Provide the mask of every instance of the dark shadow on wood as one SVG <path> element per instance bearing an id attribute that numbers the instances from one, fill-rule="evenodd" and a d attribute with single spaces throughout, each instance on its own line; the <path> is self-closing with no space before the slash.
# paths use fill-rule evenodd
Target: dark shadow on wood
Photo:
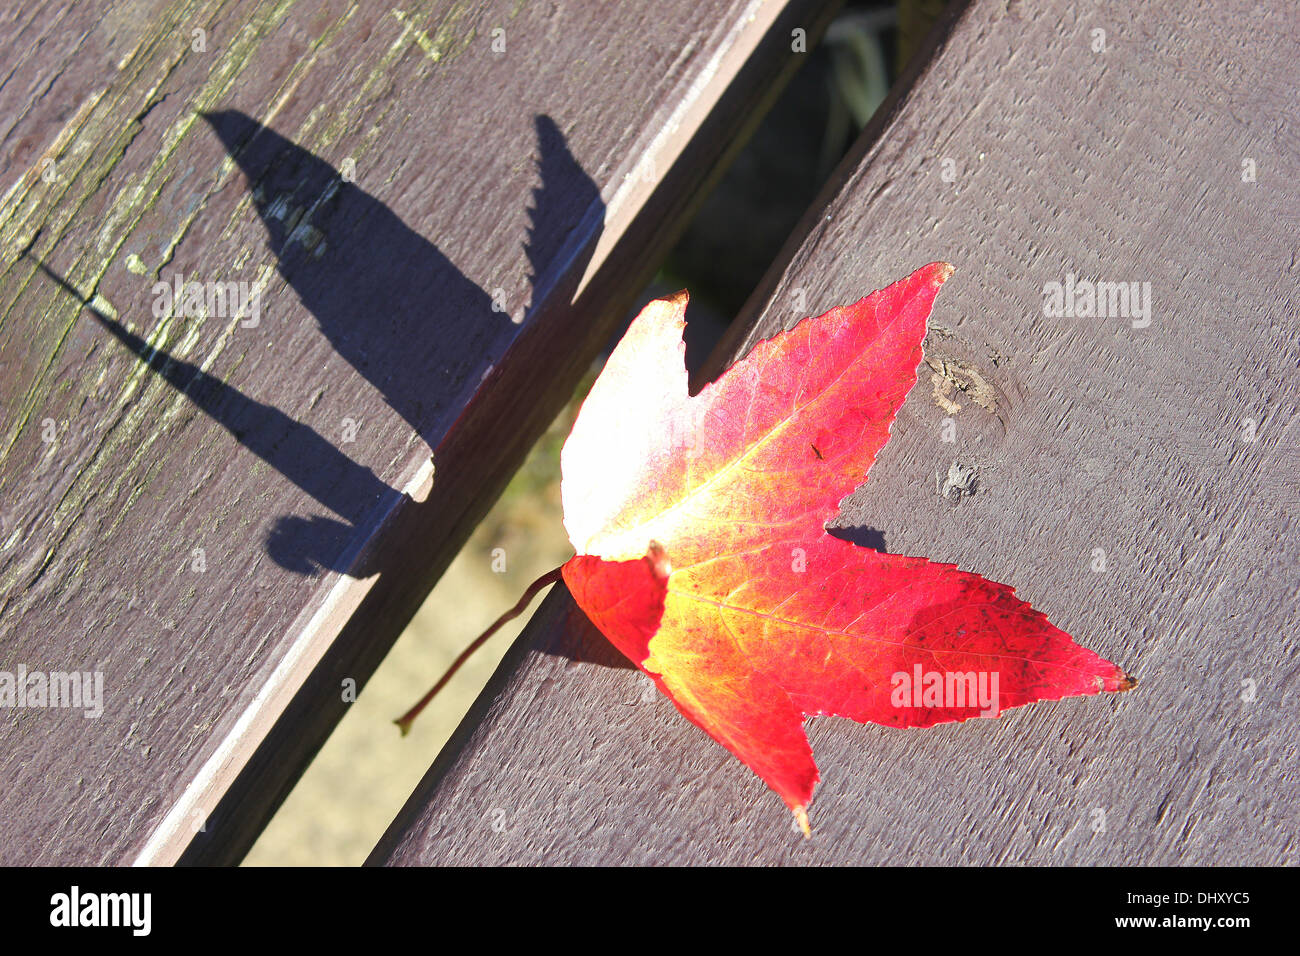
<path id="1" fill-rule="evenodd" d="M 477 380 L 471 357 L 500 351 L 492 345 L 515 333 L 509 314 L 494 310 L 491 296 L 467 278 L 434 244 L 407 226 L 393 211 L 326 162 L 240 112 L 224 111 L 202 114 L 242 170 L 279 270 L 336 351 L 381 392 L 388 404 L 432 447 L 460 412 L 467 381 Z M 305 575 L 327 569 L 363 578 L 372 573 L 364 548 L 373 510 L 390 511 L 400 493 L 312 428 L 220 381 L 196 366 L 153 347 L 116 320 L 94 309 L 84 296 L 41 263 L 46 273 L 81 301 L 110 332 L 154 371 L 242 443 L 334 515 L 280 515 L 266 534 L 265 550 L 281 567 Z M 535 190 L 526 253 L 530 265 L 534 303 L 546 294 L 536 286 L 585 214 L 599 202 L 599 190 L 571 155 L 562 133 L 548 116 L 535 118 L 540 184 Z M 581 274 L 586 262 L 578 262 L 565 271 Z M 589 258 L 595 244 L 587 244 L 583 255 Z"/>
<path id="2" fill-rule="evenodd" d="M 883 531 L 866 525 L 856 525 L 844 527 L 830 527 L 826 531 L 833 536 L 850 542 L 858 546 L 871 549 L 885 554 L 889 553 Z"/>
<path id="3" fill-rule="evenodd" d="M 465 356 L 491 351 L 490 344 L 515 333 L 509 314 L 494 309 L 492 297 L 463 274 L 433 243 L 411 229 L 390 209 L 322 159 L 237 111 L 203 114 L 243 173 L 281 274 L 315 318 L 334 349 L 381 392 L 387 403 L 432 447 L 459 413 L 466 383 L 478 370 L 456 364 Z M 561 133 L 549 116 L 535 118 L 541 185 L 536 189 L 526 252 L 532 271 L 533 301 L 540 299 L 536 283 L 585 212 L 599 201 L 599 190 L 573 158 Z M 315 564 L 362 577 L 370 572 L 355 566 L 356 556 L 338 543 L 354 537 L 331 518 L 286 515 L 278 519 L 266 539 L 267 552 L 283 567 L 303 572 Z M 365 490 L 346 479 L 340 483 L 346 494 Z M 355 525 L 357 516 L 334 508 L 336 513 Z"/>
<path id="4" fill-rule="evenodd" d="M 42 262 L 37 262 L 44 273 L 76 298 L 91 315 L 146 366 L 224 428 L 243 446 L 257 455 L 325 507 L 346 518 L 346 522 L 322 517 L 281 519 L 268 540 L 267 549 L 280 565 L 307 575 L 316 570 L 311 555 L 345 553 L 356 526 L 369 510 L 396 492 L 369 468 L 352 461 L 316 430 L 293 419 L 274 406 L 256 401 L 192 364 L 152 345 L 94 306 L 82 293 Z M 286 519 L 295 523 L 293 536 L 283 532 Z"/>
<path id="5" fill-rule="evenodd" d="M 619 669 L 637 670 L 636 666 L 612 644 L 571 600 L 567 604 L 568 616 L 564 627 L 555 632 L 556 639 L 552 642 L 542 645 L 538 649 L 547 654 L 565 658 L 572 661 Z"/>

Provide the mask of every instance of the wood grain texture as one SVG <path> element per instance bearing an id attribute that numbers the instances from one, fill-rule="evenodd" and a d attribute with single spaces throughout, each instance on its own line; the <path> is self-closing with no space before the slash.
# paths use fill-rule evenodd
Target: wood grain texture
<path id="1" fill-rule="evenodd" d="M 574 661 L 601 641 L 563 592 L 551 597 L 372 856 L 371 863 L 1160 864 L 1297 863 L 1297 802 L 1296 508 L 1298 316 L 1296 299 L 1300 140 L 1292 99 L 1300 74 L 1295 10 L 1283 4 L 1149 5 L 1141 8 L 995 2 L 973 4 L 940 31 L 938 51 L 880 114 L 749 304 L 741 330 L 715 357 L 714 372 L 775 331 L 943 259 L 958 267 L 937 300 L 920 375 L 865 486 L 845 501 L 837 524 L 858 541 L 951 563 L 1009 584 L 1080 642 L 1137 675 L 1139 687 L 1123 695 L 1032 705 L 990 720 L 909 732 L 827 718 L 808 723 L 823 781 L 811 806 L 812 840 L 801 839 L 782 803 L 737 761 L 682 718 L 636 671 Z M 1046 317 L 1044 284 L 1078 278 L 1151 283 L 1152 319 Z M 954 461 L 978 474 L 973 494 L 939 493 Z M 955 423 L 955 442 L 942 441 L 945 418 Z M 1094 29 L 1105 30 L 1105 50 L 1093 51 Z"/>
<path id="2" fill-rule="evenodd" d="M 32 4 L 3 14 L 0 99 L 0 383 L 0 671 L 101 671 L 104 715 L 26 707 L 0 713 L 0 863 L 228 862 L 239 858 L 343 711 L 342 681 L 363 683 L 610 334 L 720 160 L 798 62 L 788 43 L 791 20 L 822 24 L 825 4 L 713 0 L 670 5 L 431 3 L 416 7 L 348 3 Z M 166 315 L 153 286 L 183 280 L 257 283 L 261 314 Z"/>

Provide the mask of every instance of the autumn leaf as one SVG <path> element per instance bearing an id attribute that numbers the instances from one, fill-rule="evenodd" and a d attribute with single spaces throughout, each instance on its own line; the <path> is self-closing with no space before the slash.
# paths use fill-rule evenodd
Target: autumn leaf
<path id="1" fill-rule="evenodd" d="M 689 396 L 684 358 L 685 293 L 650 303 L 628 329 L 587 398 L 562 452 L 564 522 L 577 555 L 562 567 L 563 578 L 578 604 L 607 638 L 657 685 L 686 716 L 750 767 L 787 803 L 808 833 L 806 810 L 819 777 L 802 724 L 807 716 L 834 715 L 898 727 L 920 727 L 988 715 L 1040 700 L 1129 689 L 1135 682 L 1114 664 L 1078 645 L 1005 586 L 948 565 L 866 549 L 826 533 L 840 501 L 864 481 L 915 378 L 933 300 L 953 267 L 935 262 L 892 286 L 768 339 L 697 395 Z"/>

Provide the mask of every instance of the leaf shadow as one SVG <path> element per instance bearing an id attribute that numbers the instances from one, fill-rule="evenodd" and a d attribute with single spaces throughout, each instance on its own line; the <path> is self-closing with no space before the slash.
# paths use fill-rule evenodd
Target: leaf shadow
<path id="1" fill-rule="evenodd" d="M 241 170 L 278 270 L 336 352 L 378 391 L 388 405 L 431 447 L 459 413 L 466 390 L 479 381 L 488 360 L 517 329 L 511 319 L 433 243 L 406 225 L 391 209 L 329 163 L 244 114 L 230 110 L 201 114 Z M 280 515 L 265 533 L 265 551 L 280 567 L 305 576 L 328 570 L 365 578 L 373 570 L 364 550 L 369 530 L 403 495 L 313 427 L 228 384 L 194 364 L 156 347 L 104 312 L 38 259 L 46 274 L 80 300 L 97 321 L 146 366 L 329 513 Z M 570 153 L 564 135 L 548 116 L 534 119 L 540 184 L 534 189 L 525 253 L 530 267 L 531 307 L 549 292 L 538 283 L 554 273 L 572 232 L 595 213 L 605 215 L 598 188 Z M 575 260 L 557 271 L 564 276 L 582 272 L 596 244 L 586 241 Z M 287 331 L 263 315 L 273 337 Z"/>
<path id="2" fill-rule="evenodd" d="M 587 617 L 585 613 L 575 603 L 571 603 L 568 617 L 563 626 L 555 629 L 548 637 L 548 643 L 539 649 L 550 655 L 565 658 L 574 662 L 611 668 L 638 671 L 637 667 L 612 644 Z"/>

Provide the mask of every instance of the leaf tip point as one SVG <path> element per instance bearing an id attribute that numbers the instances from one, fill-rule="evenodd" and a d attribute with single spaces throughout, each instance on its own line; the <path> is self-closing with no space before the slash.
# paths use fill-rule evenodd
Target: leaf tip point
<path id="1" fill-rule="evenodd" d="M 806 810 L 801 804 L 793 808 L 793 812 L 805 839 L 811 840 L 811 830 Z"/>

